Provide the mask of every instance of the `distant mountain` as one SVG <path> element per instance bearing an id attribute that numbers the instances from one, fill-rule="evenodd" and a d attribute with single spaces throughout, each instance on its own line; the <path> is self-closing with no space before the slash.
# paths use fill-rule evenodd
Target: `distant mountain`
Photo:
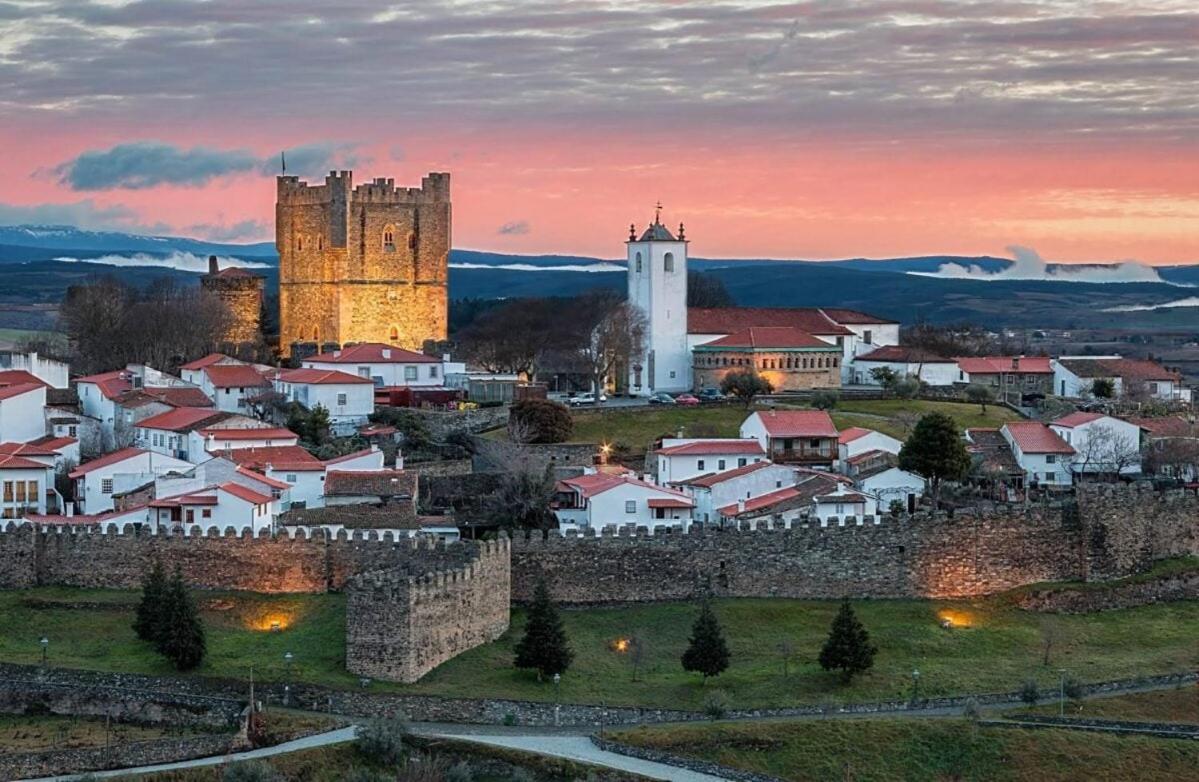
<path id="1" fill-rule="evenodd" d="M 128 252 L 215 254 L 250 258 L 272 257 L 276 255 L 274 243 L 238 244 L 218 243 L 179 237 L 153 236 L 107 231 L 91 231 L 68 226 L 36 225 L 0 226 L 0 245 L 49 250 L 94 251 L 103 253 Z"/>

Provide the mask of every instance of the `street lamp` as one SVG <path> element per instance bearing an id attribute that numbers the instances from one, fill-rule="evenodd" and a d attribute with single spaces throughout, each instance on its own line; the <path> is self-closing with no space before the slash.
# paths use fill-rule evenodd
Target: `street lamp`
<path id="1" fill-rule="evenodd" d="M 49 640 L 46 636 L 41 637 L 39 642 L 41 646 L 42 654 L 42 666 L 44 669 L 47 665 L 47 653 Z"/>
<path id="2" fill-rule="evenodd" d="M 913 689 L 912 700 L 913 704 L 918 703 L 918 690 L 920 675 L 919 670 L 915 669 L 912 672 Z"/>
<path id="3" fill-rule="evenodd" d="M 560 673 L 555 673 L 553 676 L 553 681 L 555 688 L 555 692 L 556 700 L 560 701 L 560 685 L 561 677 Z"/>
<path id="4" fill-rule="evenodd" d="M 1065 673 L 1065 669 L 1059 669 L 1059 717 L 1064 717 L 1064 693 Z"/>
<path id="5" fill-rule="evenodd" d="M 284 696 L 284 705 L 289 705 L 291 673 L 291 664 L 294 656 L 289 650 L 283 655 L 286 666 L 286 676 Z"/>

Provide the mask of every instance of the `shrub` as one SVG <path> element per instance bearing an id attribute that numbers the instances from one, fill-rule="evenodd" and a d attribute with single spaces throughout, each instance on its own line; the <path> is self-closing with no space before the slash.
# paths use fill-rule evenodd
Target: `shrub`
<path id="1" fill-rule="evenodd" d="M 445 782 L 473 782 L 474 778 L 474 772 L 471 766 L 465 761 L 461 761 L 450 768 L 445 775 Z"/>
<path id="2" fill-rule="evenodd" d="M 226 766 L 221 777 L 222 782 L 283 782 L 284 778 L 273 766 L 263 761 L 243 761 Z"/>
<path id="3" fill-rule="evenodd" d="M 971 699 L 965 705 L 963 709 L 963 715 L 967 720 L 976 721 L 980 718 L 981 714 L 978 704 L 975 700 Z"/>
<path id="4" fill-rule="evenodd" d="M 352 768 L 348 774 L 344 779 L 344 782 L 391 782 L 391 776 L 387 774 L 369 769 L 363 768 Z"/>
<path id="5" fill-rule="evenodd" d="M 703 709 L 706 716 L 713 720 L 717 720 L 722 718 L 727 714 L 728 708 L 727 699 L 724 693 L 719 689 L 708 694 L 705 699 Z"/>
<path id="6" fill-rule="evenodd" d="M 1069 676 L 1065 678 L 1063 688 L 1064 696 L 1072 700 L 1078 700 L 1082 698 L 1084 694 L 1082 683 L 1073 677 Z"/>
<path id="7" fill-rule="evenodd" d="M 834 390 L 818 390 L 813 393 L 811 400 L 811 406 L 816 409 L 823 410 L 831 410 L 835 408 L 839 401 L 839 393 Z"/>
<path id="8" fill-rule="evenodd" d="M 720 385 L 720 392 L 726 395 L 734 397 L 744 403 L 747 409 L 757 395 L 768 394 L 774 390 L 772 384 L 752 370 L 731 371 L 722 378 Z"/>
<path id="9" fill-rule="evenodd" d="M 1032 679 L 1024 681 L 1020 689 L 1019 694 L 1020 700 L 1029 705 L 1035 705 L 1040 699 L 1040 694 L 1037 682 Z"/>
<path id="10" fill-rule="evenodd" d="M 406 728 L 402 721 L 396 718 L 373 721 L 360 728 L 357 735 L 358 748 L 364 756 L 376 762 L 389 765 L 396 765 L 404 759 Z"/>
<path id="11" fill-rule="evenodd" d="M 508 429 L 513 441 L 525 443 L 560 443 L 568 440 L 573 430 L 573 420 L 567 407 L 554 401 L 538 399 L 531 399 L 518 402 L 510 407 Z"/>
<path id="12" fill-rule="evenodd" d="M 448 774 L 447 761 L 435 756 L 424 754 L 415 754 L 409 756 L 403 763 L 395 778 L 396 782 L 446 782 Z"/>

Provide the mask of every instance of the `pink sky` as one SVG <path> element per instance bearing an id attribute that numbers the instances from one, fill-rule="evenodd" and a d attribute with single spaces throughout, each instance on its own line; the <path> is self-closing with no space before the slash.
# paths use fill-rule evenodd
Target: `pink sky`
<path id="1" fill-rule="evenodd" d="M 818 258 L 1004 254 L 1009 244 L 1032 246 L 1049 261 L 1199 262 L 1199 118 L 1193 116 L 1196 18 L 1184 5 L 1163 0 L 1084 14 L 1063 1 L 1032 10 L 1004 4 L 962 3 L 950 19 L 918 2 L 863 2 L 850 17 L 817 4 L 741 3 L 735 14 L 705 4 L 596 2 L 526 4 L 469 19 L 447 12 L 391 17 L 370 3 L 310 5 L 322 39 L 314 43 L 284 5 L 220 1 L 204 6 L 88 5 L 71 26 L 37 16 L 0 24 L 10 62 L 0 66 L 1 111 L 0 222 L 76 222 L 86 227 L 145 230 L 248 241 L 273 238 L 273 159 L 286 147 L 315 175 L 327 165 L 353 164 L 358 182 L 381 175 L 412 185 L 430 169 L 453 173 L 455 247 L 512 252 L 619 256 L 629 222 L 646 223 L 658 198 L 670 223 L 686 222 L 696 256 Z M 45 66 L 42 51 L 72 52 Z M 648 17 L 662 27 L 641 38 Z M 179 37 L 204 40 L 200 53 Z"/>

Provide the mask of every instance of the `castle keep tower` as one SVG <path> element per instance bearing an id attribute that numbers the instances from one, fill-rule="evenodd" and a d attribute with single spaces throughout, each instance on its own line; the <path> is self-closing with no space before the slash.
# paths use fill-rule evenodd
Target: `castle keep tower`
<path id="1" fill-rule="evenodd" d="M 214 295 L 224 303 L 232 316 L 228 329 L 221 339 L 223 343 L 244 344 L 257 342 L 260 336 L 260 323 L 265 281 L 263 277 L 237 267 L 231 267 L 221 270 L 216 256 L 209 256 L 208 273 L 201 277 L 201 289 L 205 292 Z"/>
<path id="2" fill-rule="evenodd" d="M 321 185 L 310 185 L 294 176 L 277 177 L 276 242 L 280 260 L 280 348 L 289 355 L 295 343 L 336 344 L 379 342 L 419 351 L 426 339 L 443 340 L 447 335 L 447 270 L 451 236 L 451 209 L 448 173 L 429 173 L 418 188 L 396 188 L 393 179 L 379 179 L 353 188 L 351 171 L 332 171 Z"/>
<path id="3" fill-rule="evenodd" d="M 654 220 L 638 238 L 632 225 L 627 243 L 628 272 L 628 301 L 642 310 L 647 318 L 645 354 L 630 366 L 628 387 L 632 395 L 645 396 L 661 391 L 674 393 L 688 390 L 692 387 L 691 362 L 687 344 L 687 243 L 680 223 L 678 239 L 660 221 L 660 204 Z"/>

